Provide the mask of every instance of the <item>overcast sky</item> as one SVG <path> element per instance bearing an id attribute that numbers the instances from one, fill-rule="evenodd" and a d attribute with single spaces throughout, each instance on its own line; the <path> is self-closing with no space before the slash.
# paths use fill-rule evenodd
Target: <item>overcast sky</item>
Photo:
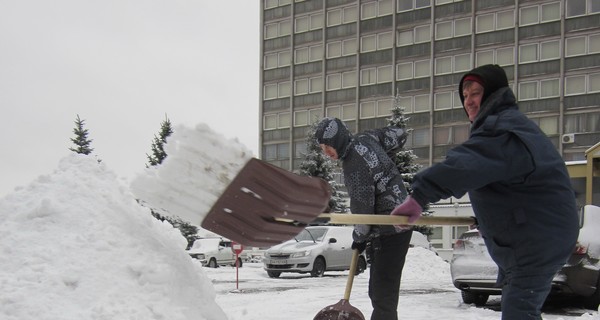
<path id="1" fill-rule="evenodd" d="M 229 138 L 237 138 L 258 156 L 259 36 L 259 0 L 230 0 L 224 1 L 202 0 L 0 0 L 0 148 L 0 196 L 54 169 L 60 159 L 71 152 L 74 123 L 77 114 L 85 121 L 95 154 L 120 176 L 127 178 L 144 169 L 154 135 L 159 133 L 161 123 L 167 115 L 174 126 L 181 124 L 192 126 L 202 122 Z"/>

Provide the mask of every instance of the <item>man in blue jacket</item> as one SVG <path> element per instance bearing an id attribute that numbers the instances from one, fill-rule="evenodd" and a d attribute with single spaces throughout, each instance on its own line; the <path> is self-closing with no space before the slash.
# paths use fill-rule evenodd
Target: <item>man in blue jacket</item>
<path id="1" fill-rule="evenodd" d="M 485 65 L 474 69 L 463 76 L 459 84 L 459 94 L 465 110 L 472 125 L 469 140 L 449 151 L 445 160 L 417 174 L 412 185 L 413 193 L 399 206 L 393 210 L 392 215 L 408 215 L 411 222 L 420 216 L 423 206 L 451 196 L 459 198 L 468 192 L 476 218 L 490 255 L 499 267 L 498 284 L 502 286 L 502 320 L 541 319 L 541 308 L 550 290 L 553 277 L 566 262 L 573 250 L 578 237 L 579 227 L 575 198 L 565 164 L 555 147 L 538 126 L 519 111 L 514 94 L 508 85 L 507 75 L 499 65 Z"/>
<path id="2" fill-rule="evenodd" d="M 408 196 L 400 173 L 390 155 L 398 151 L 405 143 L 407 134 L 401 128 L 391 127 L 371 130 L 360 134 L 352 135 L 342 121 L 336 118 L 325 118 L 318 124 L 315 136 L 324 154 L 332 159 L 341 161 L 345 182 L 350 198 L 350 206 L 352 213 L 365 214 L 388 214 Z M 358 225 L 354 228 L 352 249 L 365 250 L 370 263 L 369 295 L 373 309 L 370 320 L 398 320 L 397 311 L 401 276 L 412 233 L 411 228 L 386 225 Z"/>

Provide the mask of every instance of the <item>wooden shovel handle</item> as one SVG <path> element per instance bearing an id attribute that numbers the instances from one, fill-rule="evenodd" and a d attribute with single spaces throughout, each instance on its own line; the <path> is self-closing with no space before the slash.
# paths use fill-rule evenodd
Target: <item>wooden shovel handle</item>
<path id="1" fill-rule="evenodd" d="M 344 300 L 350 301 L 349 300 L 350 296 L 354 278 L 357 269 L 359 254 L 359 250 L 355 249 L 353 251 L 352 257 L 349 274 L 344 295 Z"/>
<path id="2" fill-rule="evenodd" d="M 317 217 L 322 218 L 329 219 L 328 223 L 337 224 L 349 224 L 388 225 L 465 225 L 469 226 L 475 224 L 475 220 L 473 217 L 463 216 L 422 216 L 413 223 L 408 223 L 408 216 L 377 215 L 371 214 L 351 214 L 332 213 L 328 214 L 321 214 Z"/>

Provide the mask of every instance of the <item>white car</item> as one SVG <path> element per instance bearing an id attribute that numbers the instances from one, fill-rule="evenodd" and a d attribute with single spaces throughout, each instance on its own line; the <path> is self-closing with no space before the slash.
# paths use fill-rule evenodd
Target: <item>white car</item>
<path id="1" fill-rule="evenodd" d="M 309 273 L 314 277 L 322 277 L 325 271 L 342 271 L 349 270 L 352 254 L 352 235 L 353 227 L 343 226 L 310 226 L 305 229 L 293 239 L 270 248 L 265 252 L 263 261 L 265 269 L 269 277 L 276 278 L 280 276 L 282 272 L 301 273 Z M 359 256 L 359 260 L 356 274 L 363 273 L 367 266 L 366 258 L 364 253 Z"/>
<path id="2" fill-rule="evenodd" d="M 188 251 L 188 253 L 191 257 L 199 260 L 203 266 L 207 266 L 213 268 L 223 265 L 227 265 L 236 266 L 236 255 L 232 249 L 232 241 L 222 238 L 202 238 L 196 240 L 192 246 Z M 242 258 L 238 256 L 237 259 L 237 266 L 242 268 Z"/>
<path id="3" fill-rule="evenodd" d="M 600 228 L 600 207 L 588 205 L 580 211 L 580 230 L 577 245 L 568 261 L 553 279 L 551 295 L 558 296 L 574 296 L 579 298 L 587 309 L 597 310 L 600 302 L 600 236 L 598 232 Z M 501 295 L 501 288 L 496 285 L 498 268 L 490 256 L 483 239 L 477 229 L 473 229 L 462 234 L 455 244 L 451 264 L 451 273 L 454 286 L 461 290 L 462 299 L 466 303 L 482 306 L 486 304 L 490 295 Z"/>

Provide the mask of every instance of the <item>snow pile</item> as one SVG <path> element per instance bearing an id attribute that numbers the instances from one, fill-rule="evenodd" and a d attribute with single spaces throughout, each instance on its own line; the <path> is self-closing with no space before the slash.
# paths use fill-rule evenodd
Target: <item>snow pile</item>
<path id="1" fill-rule="evenodd" d="M 224 312 L 216 303 L 214 289 L 199 264 L 191 259 L 184 250 L 186 242 L 179 232 L 167 223 L 162 223 L 152 217 L 149 211 L 137 204 L 129 190 L 120 184 L 114 173 L 91 157 L 73 154 L 61 160 L 55 172 L 40 177 L 30 185 L 0 199 L 0 297 L 0 320 L 45 319 L 170 319 L 226 319 Z"/>
<path id="2" fill-rule="evenodd" d="M 147 169 L 132 181 L 131 190 L 136 197 L 154 209 L 163 210 L 165 215 L 175 215 L 193 224 L 200 225 L 209 210 L 232 180 L 242 168 L 252 157 L 252 152 L 236 139 L 227 139 L 204 124 L 199 124 L 193 129 L 182 126 L 173 129 L 174 133 L 166 140 L 165 151 L 168 156 L 161 164 Z"/>
<path id="3" fill-rule="evenodd" d="M 402 279 L 421 279 L 423 275 L 427 275 L 427 278 L 433 280 L 439 280 L 438 284 L 446 282 L 451 278 L 450 269 L 450 265 L 435 253 L 433 251 L 420 247 L 413 247 L 408 250 L 406 261 L 403 271 Z"/>

